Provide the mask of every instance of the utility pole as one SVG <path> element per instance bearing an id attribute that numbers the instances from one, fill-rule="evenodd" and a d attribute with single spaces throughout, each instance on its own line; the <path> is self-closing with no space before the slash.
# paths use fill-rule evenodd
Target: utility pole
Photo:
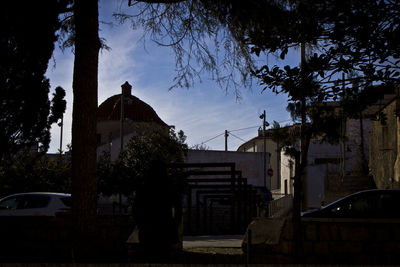
<path id="1" fill-rule="evenodd" d="M 59 149 L 60 157 L 60 164 L 62 161 L 62 143 L 63 139 L 62 141 L 63 135 L 63 115 L 62 113 L 61 122 L 59 123 L 60 129 L 60 145 Z"/>
<path id="2" fill-rule="evenodd" d="M 228 138 L 229 134 L 228 130 L 225 130 L 225 151 L 228 151 Z"/>
<path id="3" fill-rule="evenodd" d="M 264 178 L 264 186 L 265 188 L 267 183 L 266 181 L 267 173 L 267 169 L 266 152 L 266 118 L 266 112 L 264 109 L 263 116 L 263 156 Z"/>
<path id="4" fill-rule="evenodd" d="M 119 153 L 121 154 L 123 150 L 124 130 L 124 95 L 123 91 L 125 90 L 122 90 L 120 100 L 121 109 L 120 112 L 120 151 Z M 121 215 L 122 213 L 122 195 L 123 194 L 119 193 L 119 211 Z M 125 85 L 120 86 L 123 88 L 124 86 Z"/>
<path id="5" fill-rule="evenodd" d="M 123 150 L 123 141 L 124 123 L 124 96 L 125 95 L 121 94 L 120 101 L 121 108 L 120 113 L 120 154 Z"/>
<path id="6" fill-rule="evenodd" d="M 125 82 L 125 83 L 121 85 L 122 90 L 121 91 L 121 96 L 120 101 L 121 105 L 120 118 L 120 154 L 123 150 L 123 145 L 124 137 L 123 139 L 124 131 L 124 122 L 125 118 L 124 113 L 124 95 L 126 95 L 129 97 L 132 86 L 127 82 Z"/>
<path id="7" fill-rule="evenodd" d="M 263 133 L 262 131 L 263 139 L 263 175 L 263 179 L 264 187 L 266 187 L 267 183 L 266 184 L 267 170 L 266 153 L 266 133 L 265 135 L 267 123 L 266 120 L 266 112 L 264 109 L 263 114 L 260 115 L 260 119 L 264 120 L 263 121 Z"/>
<path id="8" fill-rule="evenodd" d="M 124 96 L 126 93 L 129 98 L 130 92 L 128 96 L 128 91 L 129 93 L 132 87 L 128 82 L 125 82 L 125 83 L 121 85 L 122 90 L 121 91 L 121 95 L 120 102 L 121 106 L 120 121 L 120 153 L 122 153 L 124 144 L 123 142 L 124 140 L 124 122 L 125 118 L 124 113 Z M 123 194 L 119 193 L 119 211 L 121 215 L 122 213 L 122 195 Z"/>

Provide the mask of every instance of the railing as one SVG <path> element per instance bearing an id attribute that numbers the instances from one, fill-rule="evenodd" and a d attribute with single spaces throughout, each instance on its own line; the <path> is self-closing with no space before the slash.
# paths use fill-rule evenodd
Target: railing
<path id="1" fill-rule="evenodd" d="M 293 204 L 293 199 L 292 195 L 284 195 L 281 197 L 273 200 L 268 203 L 268 217 L 277 218 L 277 217 L 281 217 L 286 215 L 292 210 Z"/>

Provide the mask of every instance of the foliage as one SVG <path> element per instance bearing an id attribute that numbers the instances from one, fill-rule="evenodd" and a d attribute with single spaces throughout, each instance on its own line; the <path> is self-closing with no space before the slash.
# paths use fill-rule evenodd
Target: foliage
<path id="1" fill-rule="evenodd" d="M 272 140 L 277 144 L 277 153 L 279 153 L 283 150 L 286 155 L 290 155 L 295 158 L 299 148 L 295 145 L 298 143 L 300 136 L 300 125 L 298 124 L 293 125 L 289 126 L 281 126 L 278 122 L 274 121 L 271 130 L 272 135 L 271 136 Z"/>
<path id="2" fill-rule="evenodd" d="M 232 29 L 240 29 L 236 36 L 244 43 L 250 45 L 253 52 L 258 54 L 262 51 L 279 54 L 283 60 L 286 56 L 288 51 L 302 43 L 313 44 L 317 51 L 308 57 L 307 62 L 309 71 L 314 74 L 313 78 L 318 78 L 318 82 L 326 96 L 333 99 L 345 93 L 344 89 L 351 88 L 356 81 L 361 89 L 375 83 L 397 83 L 400 76 L 399 67 L 400 50 L 399 43 L 400 29 L 399 25 L 400 5 L 399 1 L 364 1 L 360 0 L 344 1 L 289 1 L 284 4 L 271 1 L 261 1 L 265 5 L 264 10 L 269 9 L 271 2 L 280 18 L 273 17 L 275 21 L 270 20 L 268 24 L 261 11 L 255 13 L 252 17 L 239 20 L 233 20 Z M 290 77 L 293 72 L 299 71 L 297 67 L 293 68 L 286 66 L 283 70 L 277 67 L 271 68 L 262 67 L 257 74 L 262 73 L 270 78 L 265 80 L 267 87 L 279 92 L 280 88 L 270 80 L 279 78 L 278 72 L 283 72 Z M 229 7 L 226 16 L 230 16 Z M 342 73 L 348 75 L 343 78 Z"/>
<path id="3" fill-rule="evenodd" d="M 191 146 L 190 149 L 193 150 L 210 150 L 210 147 L 203 143 L 199 144 L 196 144 Z"/>
<path id="4" fill-rule="evenodd" d="M 64 154 L 62 162 L 59 158 L 49 158 L 48 156 L 36 155 L 31 153 L 20 158 L 11 165 L 3 166 L 0 167 L 0 196 L 4 196 L 15 193 L 28 192 L 59 192 L 66 193 L 70 192 L 71 176 L 71 166 L 69 158 L 67 154 Z"/>
<path id="5" fill-rule="evenodd" d="M 178 226 L 180 222 L 181 210 L 181 200 L 184 187 L 184 173 L 180 170 L 171 166 L 175 163 L 183 163 L 187 147 L 184 134 L 181 130 L 176 134 L 173 128 L 169 128 L 153 125 L 146 127 L 142 125 L 138 135 L 132 137 L 128 142 L 125 149 L 115 162 L 111 162 L 109 153 L 103 154 L 98 163 L 99 190 L 106 195 L 117 194 L 123 194 L 131 198 L 135 220 L 140 230 L 139 238 L 146 251 L 152 252 L 152 258 L 158 254 L 166 251 L 164 246 L 178 241 Z"/>
<path id="6" fill-rule="evenodd" d="M 396 1 L 308 1 L 299 0 L 295 1 L 246 1 L 246 5 L 238 1 L 230 1 L 228 5 L 221 5 L 220 1 L 215 1 L 212 6 L 222 23 L 229 26 L 232 34 L 241 43 L 247 45 L 257 56 L 262 52 L 277 54 L 282 60 L 286 58 L 288 51 L 302 44 L 311 44 L 315 49 L 315 54 L 304 55 L 299 66 L 272 67 L 265 65 L 252 72 L 261 82 L 265 90 L 270 89 L 276 93 L 286 93 L 289 97 L 288 109 L 296 121 L 302 121 L 302 134 L 311 137 L 323 134 L 327 140 L 331 141 L 340 137 L 334 129 L 338 129 L 340 121 L 332 106 L 323 103 L 340 99 L 347 115 L 358 116 L 360 111 L 375 101 L 384 90 L 376 90 L 376 84 L 385 84 L 381 87 L 392 87 L 399 79 L 399 59 L 400 55 L 399 36 L 399 17 L 400 3 Z M 243 8 L 248 11 L 240 12 Z"/>
<path id="7" fill-rule="evenodd" d="M 241 86 L 251 86 L 251 77 L 248 70 L 255 66 L 248 49 L 238 44 L 229 31 L 225 31 L 226 26 L 222 25 L 212 9 L 207 7 L 209 1 L 199 0 L 175 1 L 141 1 L 132 1 L 131 13 L 118 12 L 113 16 L 121 23 L 130 23 L 133 29 L 142 28 L 143 32 L 142 40 L 145 46 L 146 40 L 150 40 L 163 47 L 169 47 L 174 51 L 176 67 L 176 75 L 170 89 L 177 87 L 189 88 L 193 86 L 196 80 L 201 81 L 201 75 L 208 74 L 226 91 L 233 90 L 237 98 L 241 97 L 240 90 Z"/>
<path id="8" fill-rule="evenodd" d="M 151 124 L 151 126 L 141 126 L 140 134 L 132 137 L 127 143 L 124 150 L 114 162 L 111 162 L 110 154 L 106 152 L 99 158 L 98 165 L 99 191 L 106 195 L 117 194 L 121 193 L 128 196 L 132 196 L 145 182 L 149 174 L 152 170 L 152 163 L 159 162 L 165 165 L 183 162 L 187 148 L 185 141 L 186 137 L 181 130 L 176 134 L 173 128 L 167 128 Z M 172 176 L 178 175 L 174 170 L 169 170 L 167 175 Z"/>
<path id="9" fill-rule="evenodd" d="M 3 4 L 0 13 L 0 24 L 2 34 L 0 38 L 0 55 L 2 59 L 0 63 L 0 97 L 2 101 L 0 108 L 0 163 L 3 164 L 5 160 L 10 160 L 21 150 L 38 146 L 40 151 L 47 151 L 50 140 L 50 126 L 60 118 L 65 109 L 64 90 L 58 87 L 51 103 L 48 96 L 50 85 L 48 80 L 44 75 L 54 48 L 54 43 L 57 39 L 56 32 L 59 28 L 58 13 L 60 6 L 56 1 L 47 0 L 38 2 L 26 1 L 20 2 L 8 1 Z"/>

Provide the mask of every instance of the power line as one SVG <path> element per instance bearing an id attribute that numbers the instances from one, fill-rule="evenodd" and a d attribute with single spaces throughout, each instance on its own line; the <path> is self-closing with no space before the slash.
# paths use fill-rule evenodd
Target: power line
<path id="1" fill-rule="evenodd" d="M 221 133 L 223 134 L 220 134 L 203 142 L 200 143 L 203 144 L 204 144 L 219 137 L 225 134 L 226 133 Z"/>
<path id="2" fill-rule="evenodd" d="M 230 132 L 239 131 L 244 130 L 256 128 L 261 127 L 259 126 L 253 126 L 244 128 L 232 130 L 228 131 Z"/>
<path id="3" fill-rule="evenodd" d="M 260 125 L 256 125 L 258 126 L 252 126 L 244 128 L 237 129 L 233 130 L 228 130 L 228 132 L 232 132 L 246 130 L 260 127 Z M 282 123 L 292 121 L 291 119 L 289 119 L 282 121 L 278 121 L 278 123 Z"/>
<path id="4" fill-rule="evenodd" d="M 238 139 L 244 142 L 247 142 L 245 140 L 235 135 L 230 132 L 230 135 L 237 138 Z"/>
<path id="5" fill-rule="evenodd" d="M 231 133 L 233 132 L 245 130 L 257 128 L 261 127 L 259 125 L 257 126 L 253 126 L 242 128 L 232 130 L 228 130 L 228 134 L 229 132 L 231 135 L 244 142 L 246 142 L 247 141 Z M 201 144 L 204 144 L 217 138 L 225 134 L 225 132 L 222 133 L 217 135 L 212 138 L 209 139 L 205 141 L 201 142 Z M 292 120 L 290 119 L 282 121 L 278 121 L 278 123 L 282 123 L 287 122 Z"/>

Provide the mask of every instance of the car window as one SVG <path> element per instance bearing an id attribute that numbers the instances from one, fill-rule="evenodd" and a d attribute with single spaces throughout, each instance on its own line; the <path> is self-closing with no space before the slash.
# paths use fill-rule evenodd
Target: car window
<path id="1" fill-rule="evenodd" d="M 59 199 L 64 203 L 62 204 L 66 205 L 64 206 L 71 207 L 71 203 L 72 201 L 71 197 L 63 197 Z"/>
<path id="2" fill-rule="evenodd" d="M 9 209 L 13 210 L 17 209 L 17 205 L 18 205 L 16 197 L 13 197 L 5 199 L 4 200 L 0 202 L 0 207 L 3 209 Z"/>
<path id="3" fill-rule="evenodd" d="M 381 205 L 380 200 L 378 195 L 373 194 L 373 195 L 360 196 L 360 197 L 355 198 L 352 204 L 351 210 L 355 217 L 376 217 L 377 213 L 379 212 L 379 208 Z"/>
<path id="4" fill-rule="evenodd" d="M 42 208 L 47 207 L 50 201 L 50 197 L 48 196 L 30 196 L 27 200 L 28 204 L 27 202 L 26 208 Z"/>
<path id="5" fill-rule="evenodd" d="M 346 216 L 350 213 L 351 207 L 352 209 L 351 202 L 349 201 L 344 201 L 340 203 L 337 203 L 339 204 L 333 206 L 330 210 L 331 213 L 335 215 L 335 217 L 348 217 Z"/>
<path id="6" fill-rule="evenodd" d="M 309 217 L 346 218 L 400 218 L 400 195 L 400 190 L 373 190 L 369 191 L 366 191 L 345 197 L 336 201 L 317 211 L 307 213 L 302 216 Z"/>
<path id="7" fill-rule="evenodd" d="M 27 195 L 23 196 L 19 196 L 21 197 L 17 198 L 18 206 L 17 204 L 17 209 L 29 209 L 42 208 L 47 207 L 50 201 L 50 197 L 48 196 L 34 195 Z"/>
<path id="8" fill-rule="evenodd" d="M 381 217 L 388 218 L 400 218 L 400 205 L 397 203 L 400 203 L 400 194 L 394 193 L 383 193 L 381 194 L 380 195 L 380 202 L 381 206 L 379 207 L 380 209 L 380 213 Z"/>
<path id="9" fill-rule="evenodd" d="M 331 208 L 331 212 L 337 217 L 356 218 L 400 218 L 400 208 L 398 204 L 396 204 L 400 202 L 400 196 L 397 194 L 388 193 L 388 192 L 377 193 L 373 193 L 363 194 L 352 197 L 338 204 Z"/>
<path id="10" fill-rule="evenodd" d="M 348 198 L 344 201 L 339 203 L 332 208 L 331 211 L 337 217 L 353 218 L 364 217 L 374 217 L 377 209 L 376 196 L 374 195 L 359 195 Z"/>

